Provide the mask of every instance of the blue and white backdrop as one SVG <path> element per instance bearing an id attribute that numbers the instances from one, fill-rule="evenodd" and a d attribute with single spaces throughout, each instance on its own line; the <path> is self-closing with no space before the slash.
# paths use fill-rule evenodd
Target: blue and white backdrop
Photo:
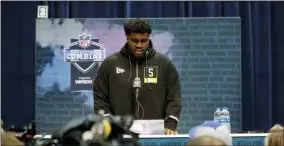
<path id="1" fill-rule="evenodd" d="M 240 18 L 204 18 L 150 18 L 146 19 L 152 26 L 154 33 L 150 36 L 154 44 L 155 49 L 160 52 L 168 55 L 176 67 L 180 75 L 180 79 L 182 86 L 182 103 L 183 107 L 181 117 L 181 121 L 178 128 L 180 133 L 187 133 L 188 129 L 199 124 L 205 120 L 212 120 L 216 107 L 228 107 L 231 114 L 231 118 L 232 130 L 242 130 L 241 115 L 242 115 L 241 78 L 241 22 Z M 39 133 L 50 132 L 56 127 L 74 118 L 79 117 L 93 112 L 92 81 L 100 64 L 98 61 L 102 60 L 107 56 L 117 51 L 122 47 L 126 40 L 123 28 L 123 23 L 128 19 L 92 19 L 36 19 L 36 116 L 37 128 Z M 73 55 L 77 53 L 87 53 L 94 56 L 91 58 L 77 58 Z"/>

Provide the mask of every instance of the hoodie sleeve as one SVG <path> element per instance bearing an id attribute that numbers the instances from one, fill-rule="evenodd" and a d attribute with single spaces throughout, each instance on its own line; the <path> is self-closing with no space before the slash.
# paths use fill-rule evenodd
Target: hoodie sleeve
<path id="1" fill-rule="evenodd" d="M 172 63 L 173 62 L 169 62 L 166 69 L 166 77 L 167 75 L 166 84 L 166 99 L 165 116 L 166 114 L 165 121 L 165 128 L 171 129 L 172 130 L 176 130 L 177 124 L 178 124 L 181 111 L 182 107 L 181 102 L 181 87 L 179 79 L 179 75 L 175 67 Z"/>
<path id="2" fill-rule="evenodd" d="M 111 110 L 109 98 L 109 91 L 108 87 L 109 81 L 109 74 L 108 70 L 109 66 L 108 67 L 108 63 L 105 59 L 105 61 L 103 61 L 99 68 L 96 76 L 94 80 L 93 87 L 94 108 L 94 109 L 96 113 L 100 110 L 104 110 L 105 114 L 105 116 L 112 115 Z"/>

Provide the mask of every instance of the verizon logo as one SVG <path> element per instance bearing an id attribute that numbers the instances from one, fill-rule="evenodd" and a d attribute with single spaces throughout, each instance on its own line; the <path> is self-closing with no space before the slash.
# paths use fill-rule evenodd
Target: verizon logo
<path id="1" fill-rule="evenodd" d="M 80 80 L 75 80 L 75 84 L 92 84 L 92 80 L 87 80 L 84 79 Z"/>

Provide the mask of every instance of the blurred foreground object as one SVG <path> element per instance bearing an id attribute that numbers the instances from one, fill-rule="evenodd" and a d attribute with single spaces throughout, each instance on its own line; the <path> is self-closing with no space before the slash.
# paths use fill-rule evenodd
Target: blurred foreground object
<path id="1" fill-rule="evenodd" d="M 1 136 L 1 140 L 2 140 L 4 135 L 3 122 L 1 118 L 1 130 L 0 128 Z"/>
<path id="2" fill-rule="evenodd" d="M 3 128 L 3 122 L 1 118 L 1 146 L 24 146 L 24 143 L 20 141 L 16 135 L 16 133 L 12 132 L 5 132 Z"/>
<path id="3" fill-rule="evenodd" d="M 198 137 L 193 139 L 188 142 L 186 146 L 226 146 L 226 144 L 224 142 L 217 138 L 210 136 L 200 136 Z"/>
<path id="4" fill-rule="evenodd" d="M 16 126 L 12 125 L 7 129 L 5 131 L 2 129 L 0 130 L 3 130 L 3 135 L 0 136 L 6 136 L 5 143 L 7 145 L 11 143 L 15 146 L 16 144 L 17 146 L 21 143 L 24 145 L 28 146 L 32 146 L 32 145 L 34 142 L 34 138 L 33 138 L 36 132 L 35 127 L 35 122 L 33 121 L 27 126 L 25 126 L 21 128 L 16 128 L 14 127 Z M 18 142 L 19 144 L 17 144 Z M 2 132 L 1 133 L 2 135 Z M 3 139 L 4 141 L 4 138 Z M 4 142 L 3 143 L 4 145 Z"/>
<path id="5" fill-rule="evenodd" d="M 49 146 L 53 145 L 56 146 L 58 145 L 63 146 L 120 146 L 139 146 L 138 139 L 139 135 L 130 131 L 130 126 L 131 128 L 134 118 L 131 116 L 120 116 L 106 117 L 99 115 L 89 115 L 79 119 L 74 119 L 69 122 L 63 127 L 53 133 L 51 139 L 48 143 L 42 145 Z M 124 138 L 123 135 L 127 135 L 131 137 L 128 138 Z"/>
<path id="6" fill-rule="evenodd" d="M 268 135 L 265 139 L 265 145 L 268 146 L 284 146 L 284 127 L 278 124 L 274 125 L 269 131 L 269 134 Z"/>
<path id="7" fill-rule="evenodd" d="M 191 129 L 189 133 L 189 136 L 190 140 L 193 140 L 197 138 L 206 136 L 208 137 L 215 138 L 222 141 L 223 142 L 228 146 L 232 146 L 232 138 L 230 134 L 230 129 L 225 125 L 223 125 L 219 123 L 211 121 L 205 121 L 204 123 Z"/>
<path id="8" fill-rule="evenodd" d="M 3 139 L 1 139 L 1 146 L 24 146 L 24 143 L 22 142 L 17 138 L 15 133 L 11 132 L 5 132 L 3 136 L 1 135 Z"/>

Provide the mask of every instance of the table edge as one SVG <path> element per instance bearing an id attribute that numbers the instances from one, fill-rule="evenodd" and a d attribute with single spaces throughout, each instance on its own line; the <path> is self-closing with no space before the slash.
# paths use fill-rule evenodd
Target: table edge
<path id="1" fill-rule="evenodd" d="M 147 139 L 152 138 L 188 138 L 188 134 L 179 134 L 177 135 L 141 135 L 138 137 L 142 139 L 145 138 L 143 139 L 149 138 Z M 269 134 L 267 133 L 249 133 L 247 134 L 231 134 L 232 138 L 243 137 L 265 137 Z M 35 135 L 34 138 L 51 138 L 51 135 Z M 127 135 L 124 135 L 125 138 L 129 138 L 131 136 Z"/>

